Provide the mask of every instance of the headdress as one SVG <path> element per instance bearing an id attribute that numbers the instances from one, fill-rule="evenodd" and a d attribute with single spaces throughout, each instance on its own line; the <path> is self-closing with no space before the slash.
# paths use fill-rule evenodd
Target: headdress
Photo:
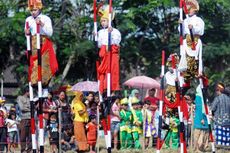
<path id="1" fill-rule="evenodd" d="M 197 1 L 198 0 L 186 0 L 185 2 L 188 10 L 192 9 L 196 11 L 199 11 L 199 5 Z"/>
<path id="2" fill-rule="evenodd" d="M 138 98 L 134 97 L 131 99 L 132 106 L 133 105 L 138 104 L 140 101 Z"/>
<path id="3" fill-rule="evenodd" d="M 123 105 L 128 105 L 128 99 L 127 98 L 123 98 L 122 100 L 121 98 L 120 104 Z"/>
<path id="4" fill-rule="evenodd" d="M 0 97 L 0 104 L 4 102 L 5 102 L 5 98 L 4 97 Z"/>
<path id="5" fill-rule="evenodd" d="M 100 7 L 98 13 L 102 20 L 103 17 L 104 18 L 108 19 L 109 21 L 109 5 L 105 5 L 105 6 Z M 113 20 L 115 16 L 115 12 L 113 11 L 113 7 L 112 10 L 111 16 L 112 20 Z"/>
<path id="6" fill-rule="evenodd" d="M 31 10 L 35 9 L 35 8 L 40 10 L 41 8 L 42 10 L 43 5 L 42 4 L 42 0 L 28 0 L 28 9 Z"/>
<path id="7" fill-rule="evenodd" d="M 179 58 L 177 54 L 176 53 L 172 53 L 172 55 L 171 53 L 167 60 L 166 65 L 166 66 L 171 67 L 172 65 L 172 56 L 176 57 L 175 58 L 175 64 L 177 65 L 179 62 Z"/>

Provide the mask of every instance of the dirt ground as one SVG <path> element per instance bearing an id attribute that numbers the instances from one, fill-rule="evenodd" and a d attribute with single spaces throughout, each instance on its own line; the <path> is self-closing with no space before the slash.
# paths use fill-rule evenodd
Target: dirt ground
<path id="1" fill-rule="evenodd" d="M 149 147 L 151 148 L 136 150 L 138 149 L 134 149 L 118 150 L 119 151 L 112 150 L 112 153 L 156 153 L 156 149 Z M 105 145 L 105 141 L 103 137 L 100 137 L 98 143 L 97 142 L 97 147 L 99 147 L 99 149 L 96 148 L 96 150 L 99 150 L 99 153 L 107 153 L 107 151 Z M 163 153 L 180 153 L 180 150 L 164 149 L 164 145 L 162 149 L 160 152 Z M 50 149 L 50 147 L 49 143 L 45 143 L 44 148 L 45 146 L 45 153 L 52 153 Z M 230 150 L 218 149 L 216 149 L 216 153 L 229 153 L 230 151 Z M 189 147 L 187 152 L 190 153 L 195 153 L 193 152 L 191 147 Z M 20 149 L 19 147 L 13 152 L 16 153 L 20 153 Z M 68 151 L 65 153 L 74 153 L 77 151 Z M 211 153 L 211 151 L 207 152 L 196 152 L 199 153 Z M 143 144 L 143 139 L 140 140 L 141 144 Z M 6 152 L 7 151 L 3 152 L 6 153 Z M 151 145 L 151 142 L 150 143 Z"/>

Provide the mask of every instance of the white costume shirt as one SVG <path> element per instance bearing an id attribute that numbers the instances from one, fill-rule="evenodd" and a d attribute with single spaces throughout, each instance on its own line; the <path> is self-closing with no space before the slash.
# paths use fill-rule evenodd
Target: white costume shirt
<path id="1" fill-rule="evenodd" d="M 98 45 L 99 49 L 102 45 L 108 45 L 108 28 L 104 29 L 102 29 L 98 31 Z M 115 28 L 114 27 L 111 33 L 111 45 L 113 45 L 114 44 L 119 46 L 119 44 L 121 41 L 121 33 Z"/>
<path id="2" fill-rule="evenodd" d="M 196 49 L 194 50 L 193 50 L 189 47 L 187 45 L 186 39 L 183 40 L 183 45 L 180 51 L 181 58 L 180 62 L 179 67 L 178 66 L 179 71 L 183 71 L 186 69 L 187 69 L 186 54 L 189 56 L 194 57 L 195 57 L 196 60 L 199 60 L 199 64 L 198 73 L 201 74 L 202 74 L 203 69 L 202 54 L 202 43 L 200 39 L 198 39 L 198 41 L 196 45 Z M 204 33 L 204 27 L 205 25 L 203 21 L 200 17 L 198 17 L 195 15 L 192 16 L 187 18 L 183 21 L 182 27 L 183 31 L 183 36 L 184 36 L 191 33 L 190 32 L 188 26 L 190 23 L 193 27 L 192 29 L 193 35 L 198 35 L 202 36 Z M 180 31 L 180 29 L 178 26 L 178 30 Z"/>
<path id="3" fill-rule="evenodd" d="M 204 22 L 201 18 L 196 16 L 197 15 L 192 15 L 194 16 L 189 17 L 184 20 L 182 25 L 183 31 L 183 36 L 187 35 L 185 34 L 190 34 L 190 32 L 188 26 L 189 25 L 191 24 L 193 26 L 192 31 L 194 35 L 198 35 L 202 36 L 204 33 L 204 26 L 205 26 Z M 180 28 L 178 26 L 178 28 L 180 32 Z"/>
<path id="4" fill-rule="evenodd" d="M 180 76 L 180 72 L 177 71 L 177 75 L 176 77 L 175 72 L 171 73 L 170 71 L 167 71 L 165 75 L 166 84 L 173 86 L 175 86 L 175 81 L 177 76 L 178 78 L 180 87 L 181 86 L 185 83 L 184 82 L 183 77 Z"/>
<path id="5" fill-rule="evenodd" d="M 45 24 L 44 25 L 43 28 L 41 25 L 40 28 L 40 33 L 41 35 L 45 35 L 49 37 L 51 37 L 53 33 L 52 23 L 50 18 L 48 16 L 44 15 L 42 13 L 38 15 L 37 18 L 40 18 L 41 22 Z M 30 23 L 29 24 L 30 30 L 32 36 L 35 35 L 36 35 L 36 21 L 33 16 L 30 16 L 26 18 L 25 27 L 26 30 L 26 22 Z"/>

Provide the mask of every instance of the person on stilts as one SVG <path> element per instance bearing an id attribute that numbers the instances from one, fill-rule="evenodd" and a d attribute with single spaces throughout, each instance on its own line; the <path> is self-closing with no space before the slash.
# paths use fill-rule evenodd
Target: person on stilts
<path id="1" fill-rule="evenodd" d="M 121 36 L 120 32 L 115 28 L 112 27 L 111 22 L 114 18 L 115 13 L 114 12 L 112 8 L 112 0 L 109 0 L 109 5 L 105 5 L 98 9 L 98 13 L 101 17 L 100 21 L 102 28 L 102 29 L 98 31 L 98 47 L 100 48 L 99 55 L 100 59 L 100 63 L 97 69 L 100 84 L 99 85 L 99 89 L 100 93 L 104 93 L 104 92 L 107 88 L 107 100 L 104 100 L 102 107 L 103 115 L 102 124 L 104 128 L 106 143 L 107 148 L 108 152 L 111 152 L 111 142 L 110 121 L 110 108 L 112 105 L 111 91 L 116 91 L 120 90 L 119 81 L 119 56 Z"/>
<path id="2" fill-rule="evenodd" d="M 25 34 L 31 36 L 31 50 L 29 58 L 29 76 L 30 76 L 29 80 L 32 87 L 37 85 L 38 89 L 39 107 L 39 136 L 40 152 L 44 152 L 44 136 L 43 113 L 42 109 L 43 103 L 43 98 L 47 98 L 48 94 L 48 89 L 43 90 L 41 86 L 47 88 L 49 83 L 51 79 L 55 74 L 58 70 L 58 65 L 53 45 L 49 37 L 51 37 L 53 33 L 52 23 L 50 18 L 47 16 L 42 14 L 41 10 L 43 6 L 41 0 L 28 0 L 28 8 L 32 15 L 26 18 L 25 29 Z M 30 92 L 34 92 L 31 89 Z"/>

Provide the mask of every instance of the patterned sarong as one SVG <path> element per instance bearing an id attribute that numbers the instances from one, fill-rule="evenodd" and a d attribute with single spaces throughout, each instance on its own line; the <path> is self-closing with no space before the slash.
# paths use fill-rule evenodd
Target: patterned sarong
<path id="1" fill-rule="evenodd" d="M 215 130 L 216 138 L 216 144 L 221 146 L 230 147 L 230 127 L 216 126 Z"/>

